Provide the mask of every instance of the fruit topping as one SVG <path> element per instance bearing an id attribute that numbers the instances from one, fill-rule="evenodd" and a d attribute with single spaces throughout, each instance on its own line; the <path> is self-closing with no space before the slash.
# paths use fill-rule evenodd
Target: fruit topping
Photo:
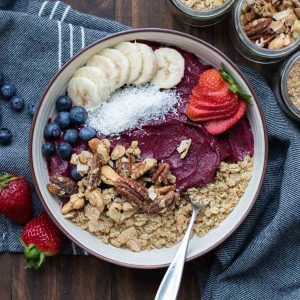
<path id="1" fill-rule="evenodd" d="M 56 119 L 57 124 L 62 128 L 66 128 L 70 126 L 71 123 L 70 118 L 70 113 L 65 111 L 63 111 L 59 113 Z"/>
<path id="2" fill-rule="evenodd" d="M 0 131 L 0 145 L 4 146 L 9 145 L 12 141 L 13 135 L 11 131 L 9 129 L 5 128 L 1 128 Z"/>
<path id="3" fill-rule="evenodd" d="M 64 160 L 68 160 L 70 157 L 72 153 L 72 146 L 68 143 L 63 142 L 63 143 L 58 144 L 57 148 L 57 152 L 60 157 Z"/>
<path id="4" fill-rule="evenodd" d="M 60 251 L 62 244 L 62 234 L 55 225 L 45 211 L 38 216 L 26 224 L 23 229 L 20 237 L 21 243 L 24 247 L 24 252 L 26 260 L 26 268 L 33 268 L 38 269 L 44 264 L 46 256 L 51 256 L 56 254 Z"/>
<path id="5" fill-rule="evenodd" d="M 78 131 L 75 129 L 68 129 L 64 134 L 64 142 L 68 143 L 72 145 L 76 144 L 76 143 L 78 139 Z"/>
<path id="6" fill-rule="evenodd" d="M 213 129 L 208 132 L 215 134 L 220 134 L 231 127 L 242 117 L 245 112 L 244 107 L 245 103 L 241 105 L 241 98 L 247 99 L 251 96 L 241 90 L 241 87 L 236 82 L 223 64 L 219 72 L 217 69 L 211 69 L 207 70 L 200 75 L 198 85 L 195 86 L 189 99 L 189 102 L 186 108 L 186 114 L 193 122 L 204 122 L 213 123 L 213 121 L 228 121 L 224 124 L 216 130 Z M 206 126 L 206 128 L 211 128 L 211 126 Z"/>
<path id="7" fill-rule="evenodd" d="M 14 96 L 10 99 L 9 103 L 12 109 L 18 112 L 21 112 L 24 108 L 24 99 L 22 97 L 18 96 L 14 95 L 16 96 Z"/>
<path id="8" fill-rule="evenodd" d="M 81 128 L 79 132 L 79 137 L 84 141 L 88 141 L 96 136 L 96 130 L 94 128 L 87 126 L 88 127 Z"/>
<path id="9" fill-rule="evenodd" d="M 77 107 L 73 107 L 70 111 L 70 119 L 72 124 L 76 125 L 80 125 L 85 123 L 88 117 L 88 114 L 84 107 L 79 106 L 75 106 Z"/>
<path id="10" fill-rule="evenodd" d="M 69 96 L 65 95 L 61 96 L 59 96 L 56 101 L 56 108 L 58 112 L 66 111 L 70 111 L 72 107 L 72 101 Z"/>
<path id="11" fill-rule="evenodd" d="M 56 150 L 54 143 L 50 142 L 45 142 L 42 146 L 41 151 L 42 149 L 42 153 L 45 157 L 49 157 L 55 154 Z"/>
<path id="12" fill-rule="evenodd" d="M 59 138 L 61 134 L 61 130 L 60 126 L 56 123 L 55 122 L 51 122 L 46 125 L 44 129 L 44 138 L 47 140 L 51 140 Z"/>
<path id="13" fill-rule="evenodd" d="M 83 177 L 79 174 L 77 170 L 77 166 L 73 166 L 75 167 L 72 167 L 71 172 L 71 177 L 76 181 L 78 181 L 82 179 Z"/>
<path id="14" fill-rule="evenodd" d="M 234 125 L 242 118 L 246 111 L 246 104 L 244 101 L 240 101 L 239 104 L 238 108 L 235 114 L 231 117 L 225 119 L 212 121 L 208 122 L 205 126 L 207 130 L 207 131 L 214 135 L 220 134 L 224 132 L 230 128 Z"/>

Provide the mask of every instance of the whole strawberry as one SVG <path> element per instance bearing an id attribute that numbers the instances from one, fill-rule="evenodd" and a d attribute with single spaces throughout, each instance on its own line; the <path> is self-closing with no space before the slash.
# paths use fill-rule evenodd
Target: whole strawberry
<path id="1" fill-rule="evenodd" d="M 62 244 L 62 234 L 55 225 L 45 211 L 30 221 L 25 225 L 22 231 L 20 239 L 21 243 L 24 247 L 24 252 L 26 260 L 26 268 L 33 268 L 38 269 L 44 264 L 46 256 L 52 256 L 56 254 L 60 251 Z"/>
<path id="2" fill-rule="evenodd" d="M 0 175 L 0 213 L 6 216 L 11 219 L 11 220 L 20 224 L 24 224 L 31 218 L 32 210 L 32 200 L 30 187 L 26 179 L 22 177 L 17 176 L 6 173 Z"/>

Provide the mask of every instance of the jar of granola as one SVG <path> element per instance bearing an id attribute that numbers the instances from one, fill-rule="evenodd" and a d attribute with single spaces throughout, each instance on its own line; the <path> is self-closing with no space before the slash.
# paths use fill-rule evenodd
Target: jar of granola
<path id="1" fill-rule="evenodd" d="M 166 0 L 167 3 L 172 13 L 179 19 L 183 22 L 193 26 L 203 27 L 213 25 L 219 22 L 227 16 L 229 15 L 234 5 L 235 0 Z"/>
<path id="2" fill-rule="evenodd" d="M 274 80 L 273 87 L 279 104 L 283 111 L 291 118 L 296 121 L 300 122 L 300 51 L 299 51 L 289 58 L 283 65 L 280 71 Z"/>
<path id="3" fill-rule="evenodd" d="M 234 9 L 230 24 L 230 36 L 233 44 L 237 51 L 246 58 L 252 61 L 264 64 L 274 63 L 283 59 L 296 50 L 300 44 L 300 1 L 296 0 L 283 1 L 277 0 L 238 0 Z"/>

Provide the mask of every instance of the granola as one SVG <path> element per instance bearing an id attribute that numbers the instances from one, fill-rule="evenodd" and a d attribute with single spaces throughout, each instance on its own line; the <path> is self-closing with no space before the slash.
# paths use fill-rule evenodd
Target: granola
<path id="1" fill-rule="evenodd" d="M 114 187 L 109 188 L 102 191 L 102 196 L 105 207 L 102 213 L 90 204 L 86 204 L 84 208 L 76 211 L 70 219 L 81 228 L 87 230 L 96 235 L 105 243 L 109 243 L 117 247 L 124 247 L 134 251 L 148 250 L 158 248 L 167 247 L 171 247 L 182 239 L 189 222 L 192 210 L 191 205 L 188 199 L 188 195 L 191 195 L 200 201 L 206 201 L 208 205 L 199 215 L 194 226 L 194 233 L 200 236 L 204 235 L 210 230 L 219 226 L 222 221 L 233 211 L 246 189 L 252 174 L 253 162 L 253 158 L 247 156 L 244 160 L 234 164 L 222 162 L 215 177 L 215 181 L 202 188 L 190 188 L 171 209 L 165 209 L 156 214 L 150 214 L 138 211 L 135 206 L 120 197 Z"/>
<path id="2" fill-rule="evenodd" d="M 295 41 L 300 38 L 300 2 L 297 0 L 286 1 L 268 0 L 244 0 L 241 13 L 241 22 L 244 30 L 249 39 L 253 41 L 259 47 L 271 49 L 281 49 L 287 47 Z"/>
<path id="3" fill-rule="evenodd" d="M 180 0 L 183 4 L 193 9 L 198 10 L 206 10 L 213 9 L 222 5 L 226 3 L 228 1 L 226 0 Z"/>
<path id="4" fill-rule="evenodd" d="M 296 108 L 300 110 L 300 59 L 298 59 L 293 65 L 289 73 L 288 78 L 287 84 L 288 92 L 290 98 Z"/>

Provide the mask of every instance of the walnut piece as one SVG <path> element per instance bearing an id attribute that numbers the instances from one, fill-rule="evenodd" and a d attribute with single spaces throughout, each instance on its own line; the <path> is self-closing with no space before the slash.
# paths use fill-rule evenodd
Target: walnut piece
<path id="1" fill-rule="evenodd" d="M 95 188 L 94 190 L 87 192 L 85 192 L 85 197 L 89 202 L 90 204 L 98 209 L 100 213 L 104 211 L 105 205 L 101 190 L 99 188 Z"/>
<path id="2" fill-rule="evenodd" d="M 137 163 L 132 166 L 131 177 L 131 178 L 136 180 L 137 179 L 141 177 L 146 173 L 152 170 L 157 164 L 157 160 L 150 158 L 146 158 L 141 162 Z"/>
<path id="3" fill-rule="evenodd" d="M 146 211 L 149 213 L 158 213 L 165 208 L 173 205 L 180 199 L 180 195 L 172 190 L 165 195 L 158 196 L 154 201 L 155 202 L 151 203 L 147 208 L 146 206 Z"/>
<path id="4" fill-rule="evenodd" d="M 84 196 L 80 193 L 79 194 L 75 194 L 71 196 L 69 202 L 68 202 L 64 205 L 63 206 L 61 210 L 62 214 L 64 215 L 72 211 L 73 210 L 78 210 L 82 208 L 83 208 L 84 204 L 85 204 L 85 200 Z"/>
<path id="5" fill-rule="evenodd" d="M 170 165 L 167 163 L 159 163 L 156 171 L 152 177 L 152 182 L 157 185 L 159 185 L 166 179 L 168 174 L 170 170 Z"/>
<path id="6" fill-rule="evenodd" d="M 105 165 L 101 167 L 101 180 L 105 183 L 109 185 L 110 185 L 114 186 L 116 182 L 120 176 L 115 172 L 113 168 L 108 165 Z"/>
<path id="7" fill-rule="evenodd" d="M 180 144 L 177 148 L 178 153 L 180 154 L 180 158 L 183 159 L 185 158 L 189 150 L 192 140 L 190 139 L 185 139 L 180 142 Z"/>
<path id="8" fill-rule="evenodd" d="M 103 139 L 101 140 L 97 138 L 94 138 L 90 140 L 88 144 L 94 154 L 98 155 L 102 164 L 103 165 L 109 164 L 108 163 L 110 159 L 110 143 L 108 139 Z"/>
<path id="9" fill-rule="evenodd" d="M 124 199 L 141 207 L 146 200 L 148 200 L 148 192 L 146 188 L 140 183 L 139 182 L 129 178 L 125 178 L 121 177 L 116 181 L 115 186 L 116 190 Z"/>
<path id="10" fill-rule="evenodd" d="M 126 150 L 124 146 L 120 145 L 116 145 L 112 152 L 111 153 L 111 158 L 112 160 L 116 160 L 124 156 L 126 152 Z"/>
<path id="11" fill-rule="evenodd" d="M 48 191 L 54 194 L 59 197 L 63 198 L 67 198 L 74 194 L 78 193 L 78 188 L 76 183 L 68 177 L 67 177 L 59 175 L 57 176 L 53 176 L 49 178 L 50 182 L 47 186 Z"/>

